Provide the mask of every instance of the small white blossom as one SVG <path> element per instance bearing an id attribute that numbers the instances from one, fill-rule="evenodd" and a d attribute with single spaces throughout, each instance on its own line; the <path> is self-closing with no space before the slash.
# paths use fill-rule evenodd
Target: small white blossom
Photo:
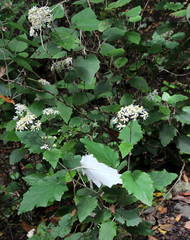
<path id="1" fill-rule="evenodd" d="M 48 7 L 47 6 L 41 7 L 37 7 L 35 6 L 31 8 L 28 13 L 28 19 L 32 26 L 31 25 L 30 32 L 30 36 L 36 36 L 38 35 L 38 31 L 40 31 L 45 27 L 50 27 L 50 24 L 53 20 L 52 10 Z"/>
<path id="2" fill-rule="evenodd" d="M 50 148 L 48 144 L 45 144 L 41 146 L 40 149 L 41 149 L 44 150 L 42 149 L 46 150 L 50 150 Z"/>
<path id="3" fill-rule="evenodd" d="M 31 112 L 27 112 L 27 114 L 23 117 L 22 117 L 17 121 L 16 126 L 16 130 L 19 131 L 30 130 L 30 125 L 34 124 L 34 121 L 37 117 L 33 114 Z"/>
<path id="4" fill-rule="evenodd" d="M 27 237 L 30 238 L 32 238 L 35 232 L 35 229 L 34 228 L 32 229 L 27 233 Z"/>
<path id="5" fill-rule="evenodd" d="M 80 162 L 83 169 L 82 170 L 83 174 L 87 174 L 85 175 L 87 176 L 89 181 L 91 181 L 96 185 L 99 187 L 102 185 L 108 186 L 110 188 L 114 185 L 118 184 L 122 184 L 121 176 L 117 171 L 116 169 L 110 167 L 103 163 L 98 162 L 96 158 L 92 155 L 86 155 L 84 156 L 83 156 Z"/>
<path id="6" fill-rule="evenodd" d="M 119 130 L 125 127 L 130 120 L 135 120 L 139 118 L 143 118 L 141 119 L 146 120 L 148 116 L 148 112 L 141 106 L 132 104 L 121 108 L 120 110 L 117 114 L 116 119 L 115 117 L 112 121 L 113 124 L 117 124 L 117 127 Z"/>
<path id="7" fill-rule="evenodd" d="M 31 130 L 32 131 L 37 131 L 41 129 L 41 123 L 38 119 L 33 125 L 32 124 L 30 128 Z"/>
<path id="8" fill-rule="evenodd" d="M 37 116 L 31 112 L 29 110 L 24 104 L 16 104 L 15 107 L 16 116 L 13 117 L 13 120 L 17 120 L 16 125 L 16 131 L 21 131 L 28 130 L 35 131 L 40 129 L 41 127 L 41 123 L 38 119 L 37 121 Z"/>
<path id="9" fill-rule="evenodd" d="M 151 101 L 155 101 L 158 96 L 158 91 L 156 88 L 155 90 L 149 93 L 146 97 L 147 99 Z"/>
<path id="10" fill-rule="evenodd" d="M 53 63 L 51 67 L 51 71 L 55 71 L 60 72 L 65 69 L 72 69 L 72 57 L 67 57 L 66 59 L 59 61 Z"/>
<path id="11" fill-rule="evenodd" d="M 43 85 L 50 85 L 50 81 L 49 83 L 46 79 L 42 79 L 42 78 L 38 80 L 39 83 Z"/>
<path id="12" fill-rule="evenodd" d="M 42 113 L 43 113 L 43 114 L 48 116 L 49 115 L 55 115 L 59 114 L 59 111 L 57 110 L 52 109 L 54 108 L 45 108 Z"/>
<path id="13" fill-rule="evenodd" d="M 22 116 L 23 114 L 24 113 L 29 109 L 25 106 L 27 105 L 21 104 L 17 103 L 19 104 L 15 104 L 15 108 L 16 112 L 15 110 L 16 115 Z"/>

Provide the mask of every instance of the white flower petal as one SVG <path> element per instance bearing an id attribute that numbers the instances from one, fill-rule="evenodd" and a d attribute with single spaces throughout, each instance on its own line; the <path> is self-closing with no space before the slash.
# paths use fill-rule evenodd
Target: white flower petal
<path id="1" fill-rule="evenodd" d="M 94 156 L 92 155 L 86 155 L 84 156 L 83 156 L 80 162 L 82 167 L 83 167 L 83 173 L 87 175 L 88 179 L 93 182 L 93 183 L 99 187 L 102 185 L 103 185 L 107 186 L 111 188 L 114 185 L 118 184 L 122 184 L 122 181 L 120 177 L 122 175 L 118 174 L 118 173 L 116 169 L 110 167 L 103 163 L 98 162 Z"/>

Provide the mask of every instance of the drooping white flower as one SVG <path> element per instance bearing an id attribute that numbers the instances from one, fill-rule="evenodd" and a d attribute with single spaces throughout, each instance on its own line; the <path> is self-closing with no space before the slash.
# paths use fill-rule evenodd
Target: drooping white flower
<path id="1" fill-rule="evenodd" d="M 47 6 L 41 7 L 37 7 L 35 6 L 31 8 L 28 13 L 28 19 L 32 26 L 31 25 L 30 32 L 30 36 L 36 36 L 38 35 L 38 31 L 40 31 L 45 27 L 50 27 L 50 24 L 53 20 L 52 10 L 48 7 Z"/>
<path id="2" fill-rule="evenodd" d="M 82 167 L 82 172 L 87 176 L 89 181 L 91 181 L 96 185 L 99 187 L 102 185 L 103 185 L 107 186 L 111 188 L 114 185 L 118 184 L 122 184 L 122 181 L 120 177 L 121 176 L 117 171 L 116 169 L 110 167 L 103 163 L 98 162 L 96 158 L 91 154 L 89 155 L 87 155 L 83 156 L 80 162 Z"/>
<path id="3" fill-rule="evenodd" d="M 50 81 L 49 83 L 46 79 L 42 79 L 42 78 L 38 80 L 39 83 L 43 85 L 50 85 Z"/>
<path id="4" fill-rule="evenodd" d="M 55 115 L 59 114 L 59 111 L 52 108 L 45 108 L 42 112 L 43 114 L 48 116 L 49 115 Z"/>
<path id="5" fill-rule="evenodd" d="M 34 228 L 32 229 L 27 233 L 27 237 L 30 238 L 32 238 L 35 232 L 35 229 Z"/>
<path id="6" fill-rule="evenodd" d="M 125 127 L 129 121 L 138 119 L 139 118 L 143 118 L 141 119 L 146 120 L 148 116 L 148 112 L 141 106 L 132 104 L 121 108 L 119 112 L 118 112 L 116 117 L 112 120 L 112 123 L 117 125 L 117 127 L 119 130 Z"/>
<path id="7" fill-rule="evenodd" d="M 55 71 L 60 72 L 65 69 L 72 69 L 72 64 L 73 60 L 72 57 L 67 57 L 66 59 L 58 61 L 53 63 L 51 67 L 51 71 Z"/>

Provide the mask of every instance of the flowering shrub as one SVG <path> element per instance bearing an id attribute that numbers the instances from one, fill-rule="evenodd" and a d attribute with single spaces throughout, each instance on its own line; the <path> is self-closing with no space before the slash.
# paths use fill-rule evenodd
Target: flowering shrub
<path id="1" fill-rule="evenodd" d="M 37 1 L 12 1 L 2 0 L 0 4 L 0 29 L 2 38 L 0 42 L 0 71 L 1 143 L 9 145 L 16 144 L 9 157 L 9 181 L 0 188 L 1 195 L 8 196 L 2 200 L 2 206 L 7 204 L 7 198 L 10 205 L 4 208 L 5 213 L 1 218 L 7 222 L 16 216 L 20 219 L 25 219 L 29 226 L 23 235 L 32 240 L 53 240 L 57 239 L 76 240 L 95 240 L 130 239 L 134 237 L 153 235 L 151 224 L 143 219 L 142 214 L 144 209 L 155 204 L 154 191 L 160 191 L 163 195 L 167 193 L 167 188 L 177 177 L 182 165 L 189 161 L 190 147 L 190 109 L 189 86 L 185 80 L 189 73 L 189 29 L 190 7 L 185 3 L 178 3 L 163 1 L 156 3 L 148 0 L 140 5 L 138 1 L 124 0 L 112 1 L 96 0 L 82 1 L 48 1 L 48 5 L 40 6 Z M 158 15 L 164 17 L 157 20 Z M 15 238 L 20 239 L 16 232 Z M 157 161 L 163 159 L 162 164 Z"/>

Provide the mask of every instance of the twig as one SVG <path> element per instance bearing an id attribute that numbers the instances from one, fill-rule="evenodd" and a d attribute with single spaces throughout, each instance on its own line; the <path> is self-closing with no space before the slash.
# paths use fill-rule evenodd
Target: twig
<path id="1" fill-rule="evenodd" d="M 190 72 L 185 74 L 177 74 L 169 71 L 169 70 L 162 68 L 157 65 L 157 66 L 160 71 L 160 72 L 164 71 L 171 74 L 171 75 L 178 76 L 176 77 L 180 76 L 179 77 L 182 76 L 190 75 Z"/>
<path id="2" fill-rule="evenodd" d="M 171 194 L 171 192 L 177 184 L 181 179 L 185 166 L 185 162 L 181 159 L 181 160 L 183 163 L 182 167 L 181 168 L 179 176 L 173 185 L 168 191 L 163 198 L 163 199 L 160 204 L 161 205 L 168 195 L 170 192 Z"/>

